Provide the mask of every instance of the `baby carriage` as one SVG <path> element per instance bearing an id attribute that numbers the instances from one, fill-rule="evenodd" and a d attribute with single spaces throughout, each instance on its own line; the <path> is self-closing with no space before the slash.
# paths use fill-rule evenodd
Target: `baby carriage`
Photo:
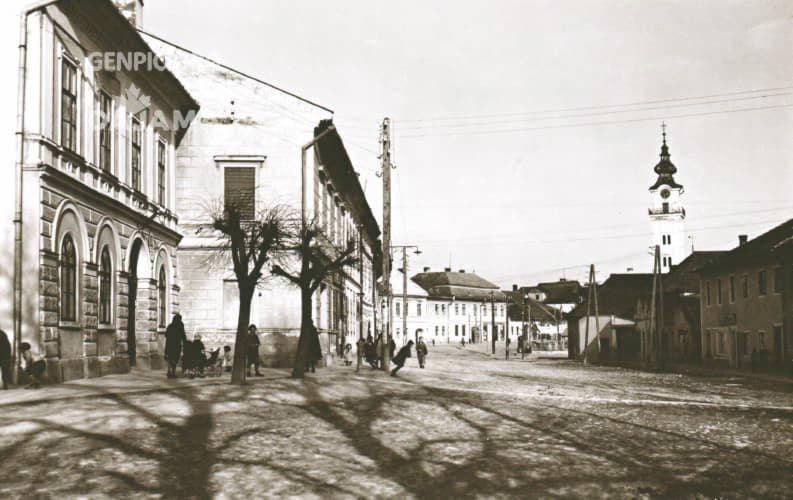
<path id="1" fill-rule="evenodd" d="M 204 353 L 203 344 L 200 340 L 195 341 L 185 341 L 184 346 L 184 354 L 182 362 L 183 373 L 192 378 L 197 376 L 203 377 L 205 368 L 217 365 L 220 349 L 215 349 L 209 353 L 209 357 Z"/>

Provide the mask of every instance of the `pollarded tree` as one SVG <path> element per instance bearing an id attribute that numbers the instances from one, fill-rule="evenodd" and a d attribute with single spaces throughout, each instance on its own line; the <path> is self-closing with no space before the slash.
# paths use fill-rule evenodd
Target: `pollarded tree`
<path id="1" fill-rule="evenodd" d="M 212 226 L 221 236 L 220 251 L 218 255 L 225 258 L 230 254 L 239 293 L 239 309 L 233 361 L 231 383 L 241 385 L 246 382 L 247 364 L 247 334 L 250 321 L 252 299 L 258 284 L 266 277 L 262 270 L 282 250 L 290 231 L 289 226 L 294 219 L 290 217 L 290 212 L 285 206 L 270 206 L 254 214 L 254 204 L 246 201 L 244 196 L 240 195 L 234 199 L 225 201 L 221 207 L 211 211 Z"/>
<path id="2" fill-rule="evenodd" d="M 301 293 L 301 328 L 292 373 L 292 378 L 302 378 L 307 364 L 312 337 L 317 334 L 312 315 L 313 295 L 327 277 L 357 263 L 355 240 L 350 240 L 342 250 L 327 242 L 316 221 L 304 225 L 295 232 L 293 245 L 289 246 L 299 260 L 299 269 L 287 269 L 279 264 L 272 267 L 273 274 L 284 278 L 299 288 Z"/>

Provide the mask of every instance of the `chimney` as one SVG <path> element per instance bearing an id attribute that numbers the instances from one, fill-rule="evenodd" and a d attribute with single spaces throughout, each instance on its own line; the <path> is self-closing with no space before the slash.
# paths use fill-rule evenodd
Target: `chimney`
<path id="1" fill-rule="evenodd" d="M 445 269 L 444 267 L 444 272 L 451 272 L 451 268 L 450 267 L 446 267 Z"/>
<path id="2" fill-rule="evenodd" d="M 746 234 L 742 234 L 740 235 L 739 236 L 739 246 L 742 246 L 746 244 L 748 236 Z"/>
<path id="3" fill-rule="evenodd" d="M 116 6 L 124 17 L 135 27 L 142 29 L 143 27 L 143 0 L 113 0 Z"/>
<path id="4" fill-rule="evenodd" d="M 512 286 L 512 290 L 513 292 L 517 292 L 518 290 L 518 286 L 517 284 L 513 284 Z"/>
<path id="5" fill-rule="evenodd" d="M 423 272 L 427 273 L 428 272 L 430 271 L 430 267 L 428 266 L 426 266 L 423 268 Z"/>
<path id="6" fill-rule="evenodd" d="M 466 272 L 465 269 L 461 269 L 460 268 L 459 273 L 464 273 Z"/>

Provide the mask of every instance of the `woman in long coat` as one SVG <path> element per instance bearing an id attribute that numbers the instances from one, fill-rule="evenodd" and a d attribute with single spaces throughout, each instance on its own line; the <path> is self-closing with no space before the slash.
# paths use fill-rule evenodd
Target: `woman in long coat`
<path id="1" fill-rule="evenodd" d="M 175 370 L 181 356 L 183 343 L 186 341 L 184 326 L 181 319 L 181 315 L 177 313 L 166 329 L 165 357 L 168 363 L 167 378 L 176 378 Z"/>

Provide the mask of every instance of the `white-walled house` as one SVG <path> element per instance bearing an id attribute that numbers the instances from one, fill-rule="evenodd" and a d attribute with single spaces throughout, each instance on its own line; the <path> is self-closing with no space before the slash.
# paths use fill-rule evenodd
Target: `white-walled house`
<path id="1" fill-rule="evenodd" d="M 178 304 L 176 247 L 180 240 L 175 209 L 175 152 L 198 105 L 174 75 L 159 65 L 155 54 L 111 0 L 61 1 L 36 4 L 21 12 L 21 38 L 12 50 L 20 55 L 17 136 L 17 147 L 4 151 L 14 157 L 2 171 L 0 254 L 4 262 L 0 276 L 0 327 L 14 333 L 15 341 L 31 343 L 35 355 L 46 358 L 50 382 L 128 371 L 131 365 L 161 366 L 164 328 Z M 109 63 L 106 54 L 145 58 L 147 65 L 131 67 L 131 60 Z M 124 2 L 133 21 L 143 2 Z"/>
<path id="2" fill-rule="evenodd" d="M 211 209 L 242 192 L 251 192 L 249 213 L 277 204 L 287 205 L 299 213 L 306 187 L 305 206 L 309 220 L 314 219 L 324 228 L 324 238 L 340 249 L 352 238 L 359 246 L 361 264 L 329 278 L 315 295 L 315 322 L 321 334 L 323 353 L 336 352 L 341 345 L 354 342 L 358 335 L 373 331 L 375 263 L 379 254 L 379 229 L 337 130 L 332 123 L 332 110 L 155 36 L 143 35 L 201 104 L 201 110 L 177 152 L 176 205 L 180 215 L 179 228 L 185 236 L 178 250 L 182 289 L 181 309 L 188 335 L 200 334 L 210 345 L 232 345 L 237 325 L 239 295 L 230 260 L 215 258 L 225 250 L 210 228 Z M 257 326 L 262 340 L 261 355 L 265 365 L 284 366 L 291 364 L 300 326 L 300 292 L 285 280 L 269 276 L 253 296 L 251 322 Z M 307 152 L 305 187 L 301 175 L 301 148 L 323 132 L 323 138 Z"/>

